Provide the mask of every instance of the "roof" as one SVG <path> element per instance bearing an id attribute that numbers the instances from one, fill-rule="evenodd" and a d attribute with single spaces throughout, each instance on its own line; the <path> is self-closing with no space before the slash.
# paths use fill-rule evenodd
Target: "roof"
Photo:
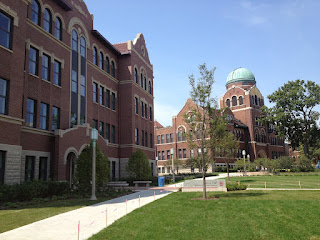
<path id="1" fill-rule="evenodd" d="M 102 43 L 110 50 L 117 55 L 121 55 L 121 53 L 105 38 L 100 34 L 98 30 L 92 30 L 92 34 Z"/>
<path id="2" fill-rule="evenodd" d="M 127 42 L 123 42 L 125 43 L 117 43 L 112 45 L 120 52 L 123 53 L 128 52 L 127 44 L 128 46 Z"/>
<path id="3" fill-rule="evenodd" d="M 66 11 L 71 11 L 72 9 L 72 8 L 66 1 L 62 0 L 54 0 L 54 2 L 56 2 L 60 7 Z"/>
<path id="4" fill-rule="evenodd" d="M 227 78 L 227 82 L 226 85 L 228 85 L 232 83 L 239 82 L 243 82 L 243 81 L 256 83 L 255 78 L 255 77 L 251 71 L 245 68 L 237 68 L 230 73 Z"/>
<path id="5" fill-rule="evenodd" d="M 248 126 L 243 123 L 239 120 L 235 118 L 233 118 L 234 127 L 243 128 L 248 128 Z"/>
<path id="6" fill-rule="evenodd" d="M 154 122 L 154 127 L 159 128 L 164 128 L 156 119 Z"/>

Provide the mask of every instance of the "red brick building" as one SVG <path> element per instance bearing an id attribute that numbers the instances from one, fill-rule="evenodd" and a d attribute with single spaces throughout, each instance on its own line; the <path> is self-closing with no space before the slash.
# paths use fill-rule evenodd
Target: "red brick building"
<path id="1" fill-rule="evenodd" d="M 266 157 L 274 159 L 286 154 L 285 148 L 285 144 L 282 138 L 276 138 L 272 125 L 266 126 L 261 124 L 258 120 L 261 114 L 260 108 L 264 105 L 264 98 L 257 87 L 254 75 L 248 70 L 244 68 L 238 68 L 230 73 L 227 79 L 226 87 L 227 91 L 220 99 L 220 104 L 221 108 L 229 107 L 228 118 L 229 122 L 227 126 L 228 130 L 233 132 L 239 141 L 239 150 L 237 154 L 237 158 L 242 158 L 242 151 L 245 150 L 251 161 L 261 157 Z M 166 174 L 171 172 L 171 161 L 170 149 L 174 147 L 174 158 L 181 161 L 180 169 L 185 172 L 189 172 L 198 171 L 198 169 L 181 169 L 183 165 L 190 156 L 191 152 L 186 141 L 183 137 L 183 132 L 189 130 L 183 119 L 183 115 L 188 112 L 193 103 L 191 99 L 188 99 L 185 105 L 178 114 L 172 118 L 172 126 L 165 128 L 155 120 L 155 131 L 156 157 L 158 160 L 158 170 L 159 174 Z M 216 156 L 215 163 L 208 171 L 214 170 L 214 166 L 223 166 L 225 165 L 223 156 Z"/>
<path id="2" fill-rule="evenodd" d="M 116 44 L 112 44 L 93 27 L 93 17 L 82 0 L 1 0 L 0 5 L 0 162 L 0 183 L 11 184 L 37 179 L 51 179 L 71 181 L 77 157 L 90 142 L 90 132 L 93 126 L 99 130 L 98 144 L 109 159 L 112 179 L 127 177 L 125 168 L 129 157 L 137 149 L 142 149 L 146 154 L 155 173 L 156 165 L 153 142 L 153 67 L 150 62 L 144 36 L 139 33 L 133 41 Z"/>

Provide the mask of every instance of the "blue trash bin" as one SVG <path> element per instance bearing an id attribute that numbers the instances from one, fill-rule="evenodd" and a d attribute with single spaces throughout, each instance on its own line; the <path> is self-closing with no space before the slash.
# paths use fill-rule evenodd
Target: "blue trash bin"
<path id="1" fill-rule="evenodd" d="M 158 186 L 160 187 L 164 187 L 165 181 L 165 177 L 158 177 Z"/>

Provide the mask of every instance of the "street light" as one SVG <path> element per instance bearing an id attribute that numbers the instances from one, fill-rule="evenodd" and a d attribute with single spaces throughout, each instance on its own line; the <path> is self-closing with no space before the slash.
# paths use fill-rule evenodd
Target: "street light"
<path id="1" fill-rule="evenodd" d="M 93 150 L 92 167 L 92 193 L 90 201 L 91 200 L 97 200 L 96 196 L 95 195 L 95 184 L 96 166 L 96 141 L 98 138 L 98 133 L 97 129 L 93 128 L 91 132 L 91 140 L 93 141 L 92 146 L 93 144 Z"/>
<path id="2" fill-rule="evenodd" d="M 175 179 L 174 164 L 173 156 L 174 152 L 174 148 L 171 148 L 171 153 L 172 163 L 172 167 L 173 179 L 173 183 L 175 183 Z"/>
<path id="3" fill-rule="evenodd" d="M 242 150 L 242 153 L 244 161 L 244 177 L 246 174 L 246 166 L 245 159 L 246 151 L 244 150 Z"/>

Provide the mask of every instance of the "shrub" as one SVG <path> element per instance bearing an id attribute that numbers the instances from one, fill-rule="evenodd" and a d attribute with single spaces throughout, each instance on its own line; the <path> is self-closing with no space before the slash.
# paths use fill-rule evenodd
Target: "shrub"
<path id="1" fill-rule="evenodd" d="M 92 160 L 93 148 L 92 143 L 84 149 L 80 155 L 77 161 L 77 166 L 75 174 L 75 182 L 77 187 L 80 192 L 87 193 L 91 192 L 92 170 Z M 98 145 L 96 145 L 96 182 L 97 190 L 102 189 L 105 187 L 109 179 L 109 164 L 108 159 L 100 149 Z"/>
<path id="2" fill-rule="evenodd" d="M 242 190 L 246 190 L 247 189 L 247 185 L 243 184 L 240 184 L 240 185 L 236 182 L 228 182 L 227 185 L 227 190 L 230 191 Z"/>
<path id="3" fill-rule="evenodd" d="M 141 150 L 137 150 L 137 151 L 133 153 L 129 159 L 127 167 L 127 170 L 130 176 L 130 178 L 132 178 L 135 180 L 150 180 L 151 178 L 151 169 L 148 158 L 145 153 Z"/>
<path id="4" fill-rule="evenodd" d="M 310 160 L 306 157 L 303 154 L 301 157 L 300 155 L 296 163 L 296 168 L 301 172 L 307 172 L 314 171 L 314 168 L 313 168 L 311 160 Z"/>

